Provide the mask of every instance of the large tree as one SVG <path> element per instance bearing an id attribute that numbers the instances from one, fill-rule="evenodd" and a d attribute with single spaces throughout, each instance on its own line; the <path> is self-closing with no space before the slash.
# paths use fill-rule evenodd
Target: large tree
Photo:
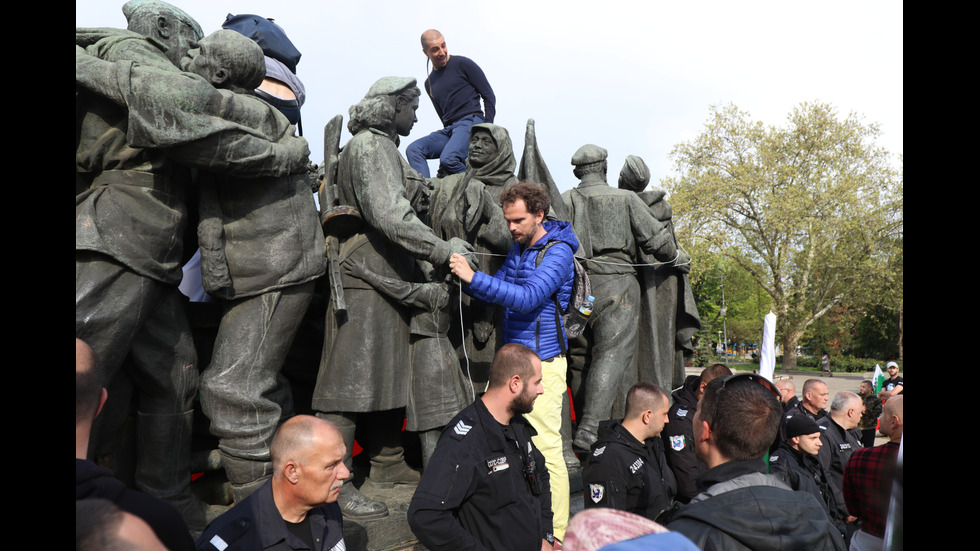
<path id="1" fill-rule="evenodd" d="M 695 140 L 677 145 L 670 154 L 679 174 L 666 180 L 681 237 L 730 258 L 765 290 L 772 300 L 771 307 L 777 318 L 777 331 L 783 345 L 783 368 L 795 368 L 797 343 L 809 325 L 839 304 L 858 304 L 870 300 L 869 289 L 879 289 L 893 262 L 896 238 L 901 235 L 901 181 L 888 152 L 875 143 L 880 133 L 877 123 L 864 124 L 854 113 L 840 118 L 833 106 L 820 103 L 805 103 L 794 108 L 783 127 L 767 126 L 750 120 L 750 116 L 733 105 L 714 106 L 703 131 Z"/>

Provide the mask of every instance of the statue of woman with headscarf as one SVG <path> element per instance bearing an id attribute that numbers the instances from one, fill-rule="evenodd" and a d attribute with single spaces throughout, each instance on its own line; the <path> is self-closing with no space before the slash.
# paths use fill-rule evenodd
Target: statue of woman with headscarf
<path id="1" fill-rule="evenodd" d="M 471 130 L 467 161 L 467 169 L 464 173 L 431 180 L 429 222 L 436 236 L 445 240 L 455 237 L 465 240 L 472 245 L 481 265 L 487 273 L 494 273 L 502 264 L 513 243 L 498 199 L 503 189 L 517 181 L 514 172 L 517 165 L 508 131 L 503 127 L 487 123 L 473 125 Z M 460 299 L 459 287 L 454 287 L 451 300 L 460 306 L 462 317 L 454 316 L 449 335 L 471 380 L 485 383 L 494 352 L 502 345 L 500 330 L 503 314 L 497 306 L 473 300 L 463 293 Z"/>

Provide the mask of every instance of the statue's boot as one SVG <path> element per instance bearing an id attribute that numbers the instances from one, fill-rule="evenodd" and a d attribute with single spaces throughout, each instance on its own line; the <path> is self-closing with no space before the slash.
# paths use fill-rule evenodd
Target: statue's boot
<path id="1" fill-rule="evenodd" d="M 191 474 L 190 467 L 193 410 L 182 413 L 172 414 L 157 414 L 137 413 L 138 441 L 137 450 L 136 485 L 138 490 L 169 502 L 174 505 L 183 518 L 192 534 L 198 534 L 207 527 L 206 507 L 190 490 Z"/>
<path id="2" fill-rule="evenodd" d="M 221 451 L 221 461 L 231 487 L 234 502 L 239 503 L 263 485 L 273 474 L 272 461 L 267 461 L 241 458 L 230 455 L 226 451 Z"/>
<path id="3" fill-rule="evenodd" d="M 591 450 L 592 445 L 597 441 L 597 430 L 598 422 L 594 418 L 590 418 L 583 415 L 582 421 L 575 432 L 575 436 L 572 443 L 574 447 L 587 452 Z"/>
<path id="4" fill-rule="evenodd" d="M 563 396 L 562 415 L 562 421 L 560 429 L 560 433 L 562 438 L 562 446 L 563 456 L 568 473 L 569 479 L 570 492 L 574 493 L 581 490 L 582 486 L 582 468 L 581 463 L 573 451 L 570 404 L 567 391 Z"/>
<path id="5" fill-rule="evenodd" d="M 344 481 L 337 501 L 345 518 L 357 521 L 366 521 L 386 517 L 389 513 L 387 506 L 381 502 L 372 500 L 361 493 L 353 484 L 353 474 Z M 342 436 L 346 450 L 343 460 L 346 467 L 353 473 L 353 450 L 355 438 L 356 424 L 353 416 L 340 413 L 329 413 L 317 412 L 316 416 L 331 422 L 336 426 Z"/>
<path id="6" fill-rule="evenodd" d="M 442 427 L 418 433 L 419 434 L 421 448 L 423 470 L 427 465 L 434 452 L 443 428 Z"/>
<path id="7" fill-rule="evenodd" d="M 375 487 L 385 489 L 393 488 L 396 484 L 417 485 L 420 480 L 420 473 L 408 465 L 405 460 L 401 439 L 401 426 L 404 418 L 402 410 L 393 410 L 377 414 L 377 425 L 372 433 L 368 448 L 371 466 L 370 475 L 371 484 Z"/>

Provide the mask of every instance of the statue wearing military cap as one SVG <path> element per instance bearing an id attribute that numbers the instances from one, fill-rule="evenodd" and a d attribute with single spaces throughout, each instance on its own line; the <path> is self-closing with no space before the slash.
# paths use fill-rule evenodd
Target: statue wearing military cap
<path id="1" fill-rule="evenodd" d="M 599 145 L 587 144 L 578 149 L 571 158 L 575 176 L 581 180 L 578 186 L 562 195 L 571 214 L 573 229 L 581 244 L 576 256 L 589 259 L 585 264 L 591 281 L 595 304 L 586 338 L 591 344 L 591 364 L 585 367 L 584 379 L 575 401 L 584 405 L 573 444 L 587 451 L 596 440 L 598 423 L 612 416 L 611 407 L 624 389 L 633 383 L 636 365 L 637 308 L 639 304 L 640 290 L 633 265 L 639 262 L 637 250 L 651 254 L 663 262 L 674 261 L 676 249 L 671 235 L 645 204 L 632 192 L 611 187 L 606 183 L 607 151 Z M 651 381 L 669 387 L 670 382 Z M 627 373 L 630 381 L 622 380 Z"/>

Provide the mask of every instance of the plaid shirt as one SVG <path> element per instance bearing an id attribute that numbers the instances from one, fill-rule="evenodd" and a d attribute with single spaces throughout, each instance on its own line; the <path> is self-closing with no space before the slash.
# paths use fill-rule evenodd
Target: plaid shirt
<path id="1" fill-rule="evenodd" d="M 846 466 L 843 483 L 843 491 L 848 512 L 862 521 L 862 530 L 873 536 L 883 537 L 893 483 L 896 460 L 899 448 L 899 442 L 889 442 L 873 448 L 860 448 L 853 453 Z"/>

